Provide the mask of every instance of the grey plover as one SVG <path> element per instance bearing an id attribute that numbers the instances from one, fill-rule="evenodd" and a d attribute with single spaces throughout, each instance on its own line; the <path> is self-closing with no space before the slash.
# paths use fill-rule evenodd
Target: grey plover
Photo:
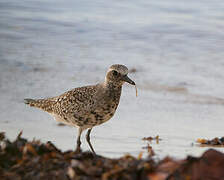
<path id="1" fill-rule="evenodd" d="M 47 112 L 54 117 L 57 121 L 69 125 L 78 127 L 78 135 L 77 140 L 76 151 L 80 151 L 81 142 L 80 137 L 83 130 L 88 129 L 86 136 L 86 139 L 93 153 L 95 153 L 90 141 L 90 133 L 93 127 L 101 124 L 109 120 L 114 114 L 118 106 L 121 94 L 122 86 L 125 82 L 135 85 L 135 82 L 130 79 L 127 75 L 128 73 L 128 69 L 125 65 L 115 64 L 109 67 L 109 69 L 106 74 L 105 81 L 96 85 L 80 87 L 73 89 L 58 96 L 49 98 L 41 99 L 24 99 L 26 104 L 34 107 L 39 108 Z"/>

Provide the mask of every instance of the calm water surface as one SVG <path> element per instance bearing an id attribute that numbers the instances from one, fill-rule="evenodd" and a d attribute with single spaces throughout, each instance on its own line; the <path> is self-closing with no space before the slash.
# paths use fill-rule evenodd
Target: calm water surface
<path id="1" fill-rule="evenodd" d="M 194 145 L 197 138 L 210 138 L 223 136 L 224 122 L 224 30 L 224 2 L 220 0 L 208 1 L 189 1 L 169 0 L 145 1 L 117 0 L 113 1 L 73 0 L 64 1 L 60 0 L 0 0 L 0 131 L 6 131 L 9 138 L 14 138 L 22 129 L 25 137 L 31 139 L 35 138 L 44 141 L 52 140 L 59 147 L 65 150 L 74 148 L 77 129 L 65 126 L 61 127 L 47 114 L 37 109 L 29 108 L 22 103 L 23 98 L 36 98 L 54 96 L 74 87 L 96 83 L 104 80 L 104 76 L 107 69 L 111 64 L 118 63 L 124 64 L 130 68 L 136 68 L 136 72 L 129 75 L 137 83 L 139 92 L 138 98 L 135 97 L 135 89 L 129 85 L 124 86 L 120 104 L 114 117 L 108 122 L 92 130 L 92 143 L 99 154 L 116 157 L 126 153 L 137 155 L 147 143 L 140 140 L 146 136 L 159 136 L 163 139 L 159 144 L 153 143 L 152 145 L 158 157 L 169 155 L 179 158 L 184 157 L 188 154 L 198 155 L 207 150 Z M 83 147 L 86 151 L 89 147 L 83 141 Z"/>

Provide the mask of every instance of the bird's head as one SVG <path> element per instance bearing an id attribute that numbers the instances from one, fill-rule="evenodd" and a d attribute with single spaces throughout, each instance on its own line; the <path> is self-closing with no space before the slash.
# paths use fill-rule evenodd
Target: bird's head
<path id="1" fill-rule="evenodd" d="M 135 85 L 135 82 L 130 79 L 127 75 L 128 75 L 128 68 L 126 66 L 118 64 L 113 64 L 115 65 L 110 66 L 109 70 L 107 72 L 106 77 L 105 79 L 106 83 L 113 83 L 111 84 L 120 86 L 124 84 L 126 82 L 132 85 Z"/>

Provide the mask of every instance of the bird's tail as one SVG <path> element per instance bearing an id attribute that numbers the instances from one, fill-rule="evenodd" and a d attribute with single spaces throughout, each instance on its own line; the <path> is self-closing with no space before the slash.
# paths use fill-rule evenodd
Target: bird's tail
<path id="1" fill-rule="evenodd" d="M 45 111 L 50 112 L 52 111 L 53 102 L 51 100 L 47 99 L 24 99 L 24 103 L 30 105 L 28 106 L 39 108 Z"/>

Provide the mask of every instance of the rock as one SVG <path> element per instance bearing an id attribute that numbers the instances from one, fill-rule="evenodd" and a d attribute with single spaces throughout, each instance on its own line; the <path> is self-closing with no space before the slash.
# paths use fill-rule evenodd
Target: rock
<path id="1" fill-rule="evenodd" d="M 170 180 L 174 180 L 185 179 L 187 178 L 191 180 L 209 180 L 213 179 L 222 180 L 224 179 L 224 154 L 220 152 L 213 149 L 208 149 L 202 156 L 198 158 L 188 157 L 185 163 L 182 164 L 174 173 L 170 175 L 168 179 Z"/>

